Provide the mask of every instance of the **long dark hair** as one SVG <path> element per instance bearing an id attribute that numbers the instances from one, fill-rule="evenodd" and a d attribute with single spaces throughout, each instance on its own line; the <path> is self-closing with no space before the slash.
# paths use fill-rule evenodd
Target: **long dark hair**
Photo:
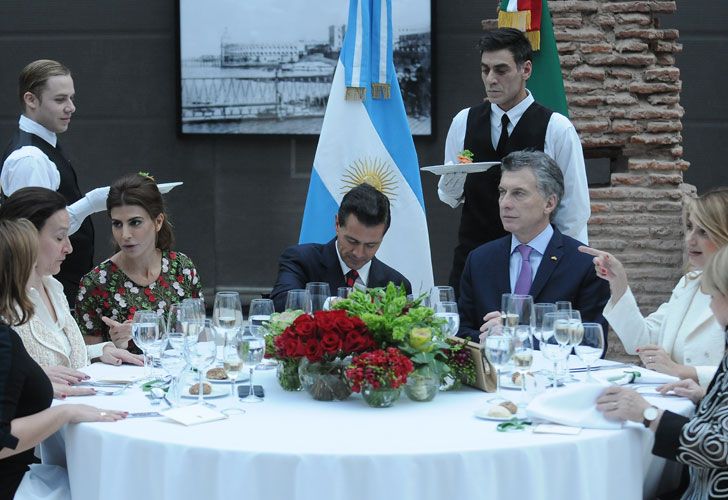
<path id="1" fill-rule="evenodd" d="M 59 193 L 46 188 L 38 187 L 26 187 L 16 191 L 8 198 L 0 204 L 0 220 L 14 220 L 22 218 L 28 219 L 35 227 L 39 231 L 41 231 L 47 220 L 60 210 L 66 210 L 66 199 Z"/>
<path id="2" fill-rule="evenodd" d="M 149 175 L 135 174 L 128 174 L 112 183 L 107 199 L 107 213 L 110 217 L 112 208 L 131 205 L 143 208 L 153 220 L 160 214 L 165 216 L 161 227 L 157 234 L 157 248 L 164 250 L 171 250 L 175 242 L 172 226 L 167 215 L 163 198 L 154 180 Z"/>

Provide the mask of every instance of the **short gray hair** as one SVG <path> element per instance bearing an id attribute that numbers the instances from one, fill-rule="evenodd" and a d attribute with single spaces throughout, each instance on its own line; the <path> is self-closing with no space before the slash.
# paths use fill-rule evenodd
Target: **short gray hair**
<path id="1" fill-rule="evenodd" d="M 530 150 L 512 152 L 502 159 L 501 168 L 501 172 L 514 172 L 527 168 L 531 170 L 535 176 L 537 189 L 544 198 L 548 198 L 552 195 L 556 196 L 556 209 L 550 214 L 551 220 L 555 215 L 564 194 L 564 181 L 562 171 L 554 160 L 543 152 Z"/>

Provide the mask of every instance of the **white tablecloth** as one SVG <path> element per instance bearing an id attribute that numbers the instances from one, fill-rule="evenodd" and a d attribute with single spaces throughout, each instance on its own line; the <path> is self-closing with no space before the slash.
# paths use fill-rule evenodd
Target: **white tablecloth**
<path id="1" fill-rule="evenodd" d="M 185 427 L 162 418 L 131 419 L 114 423 L 86 423 L 64 427 L 41 451 L 55 463 L 66 461 L 74 500 L 210 499 L 291 500 L 345 499 L 349 500 L 412 499 L 424 500 L 504 498 L 523 499 L 638 499 L 652 494 L 666 463 L 650 454 L 654 435 L 640 425 L 629 425 L 619 430 L 584 430 L 577 436 L 534 434 L 529 431 L 496 433 L 496 423 L 475 418 L 473 412 L 493 396 L 470 389 L 439 394 L 432 403 L 414 403 L 403 396 L 391 409 L 369 409 L 358 394 L 343 402 L 315 402 L 305 393 L 286 393 L 277 386 L 273 371 L 256 373 L 256 382 L 266 387 L 265 403 L 244 405 L 231 398 L 213 400 L 219 408 L 244 407 L 246 414 L 199 426 Z M 104 408 L 144 411 L 157 410 L 135 387 L 121 395 L 80 398 L 68 402 L 82 402 Z M 85 370 L 93 376 L 120 378 L 139 368 L 94 365 Z M 652 398 L 654 404 L 688 415 L 693 406 L 685 399 Z"/>

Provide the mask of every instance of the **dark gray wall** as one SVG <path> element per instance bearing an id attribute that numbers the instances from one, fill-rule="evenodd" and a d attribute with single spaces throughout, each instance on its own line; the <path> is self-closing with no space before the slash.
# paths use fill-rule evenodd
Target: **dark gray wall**
<path id="1" fill-rule="evenodd" d="M 78 107 L 68 132 L 61 137 L 78 171 L 82 190 L 105 184 L 124 173 L 142 170 L 152 172 L 160 181 L 181 180 L 186 184 L 167 197 L 178 240 L 177 248 L 191 256 L 199 268 L 206 287 L 231 287 L 269 288 L 275 278 L 277 256 L 285 246 L 296 243 L 316 142 L 316 137 L 254 136 L 181 136 L 177 135 L 175 2 L 154 0 L 76 0 L 59 3 L 46 0 L 1 0 L 0 15 L 0 141 L 4 144 L 16 126 L 18 111 L 16 92 L 17 73 L 27 62 L 40 58 L 58 59 L 73 69 Z M 435 106 L 434 137 L 415 139 L 420 165 L 440 164 L 447 127 L 456 111 L 479 101 L 483 95 L 479 74 L 479 56 L 474 46 L 481 32 L 480 20 L 494 16 L 496 1 L 435 0 Z M 716 31 L 712 37 L 690 36 L 698 27 L 697 8 L 679 12 L 679 16 L 696 16 L 684 30 L 685 51 L 679 60 L 685 85 L 686 129 L 686 158 L 694 163 L 686 178 L 692 182 L 702 183 L 701 171 L 717 176 L 717 169 L 708 163 L 707 158 L 726 158 L 728 144 L 720 139 L 720 130 L 725 131 L 726 103 L 718 99 L 718 80 L 726 81 L 718 49 L 725 55 L 725 32 L 718 34 L 720 16 L 713 16 Z M 436 282 L 446 282 L 460 211 L 450 209 L 436 198 L 436 177 L 428 174 L 422 175 Z M 109 255 L 110 232 L 104 215 L 97 215 L 97 261 Z M 710 57 L 699 57 L 707 49 Z"/>

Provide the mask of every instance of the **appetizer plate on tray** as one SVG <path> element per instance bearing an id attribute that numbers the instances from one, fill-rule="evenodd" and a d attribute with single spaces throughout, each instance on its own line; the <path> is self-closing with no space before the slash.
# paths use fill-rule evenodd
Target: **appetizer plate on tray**
<path id="1" fill-rule="evenodd" d="M 440 175 L 452 173 L 473 173 L 486 172 L 491 166 L 500 165 L 500 162 L 475 162 L 473 163 L 440 165 L 421 167 L 421 170 L 430 172 L 437 175 Z"/>

